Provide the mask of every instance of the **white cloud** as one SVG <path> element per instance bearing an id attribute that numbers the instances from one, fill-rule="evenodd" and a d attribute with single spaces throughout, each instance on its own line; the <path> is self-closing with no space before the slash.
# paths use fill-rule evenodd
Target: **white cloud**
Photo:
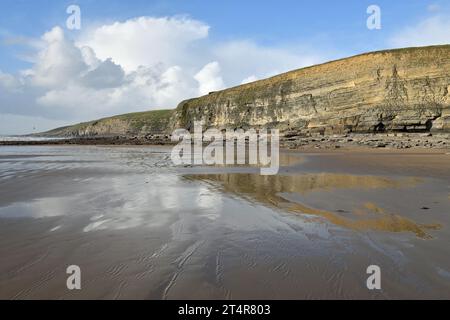
<path id="1" fill-rule="evenodd" d="M 252 75 L 260 79 L 272 76 L 281 73 L 322 62 L 325 60 L 325 57 L 316 53 L 311 53 L 300 47 L 268 47 L 259 45 L 252 41 L 245 40 L 233 41 L 219 44 L 213 48 L 215 58 L 220 64 L 222 68 L 224 81 L 228 85 L 233 85 L 240 84 L 242 80 Z"/>
<path id="2" fill-rule="evenodd" d="M 14 90 L 16 88 L 20 85 L 18 80 L 13 76 L 9 74 L 4 73 L 0 71 L 0 86 L 1 86 L 6 89 L 10 90 Z"/>
<path id="3" fill-rule="evenodd" d="M 169 61 L 153 61 L 148 63 L 152 66 L 139 67 L 126 73 L 122 66 L 116 63 L 111 58 L 99 59 L 93 48 L 86 46 L 78 46 L 72 41 L 67 40 L 61 28 L 55 27 L 40 38 L 39 50 L 36 54 L 33 67 L 28 70 L 23 70 L 17 77 L 10 74 L 0 73 L 0 112 L 24 115 L 42 115 L 48 118 L 59 119 L 72 119 L 78 121 L 118 113 L 123 113 L 160 107 L 171 108 L 175 107 L 179 101 L 188 97 L 197 95 L 197 84 L 192 75 L 187 74 L 183 68 L 175 65 L 166 67 Z M 185 20 L 181 21 L 186 24 Z"/>
<path id="4" fill-rule="evenodd" d="M 112 88 L 121 86 L 124 82 L 125 74 L 122 68 L 118 65 L 114 63 L 111 59 L 108 59 L 98 64 L 94 69 L 89 71 L 83 75 L 81 80 L 86 87 L 102 89 L 100 88 Z"/>
<path id="5" fill-rule="evenodd" d="M 429 17 L 415 25 L 406 28 L 393 35 L 389 41 L 390 45 L 397 47 L 405 47 L 422 46 L 444 44 L 450 44 L 450 16 L 444 15 L 434 15 L 436 16 Z"/>
<path id="6" fill-rule="evenodd" d="M 33 84 L 37 86 L 53 88 L 63 86 L 68 82 L 70 82 L 74 80 L 87 68 L 80 50 L 69 41 L 65 39 L 64 32 L 60 27 L 56 27 L 42 36 L 43 46 L 44 48 L 38 53 L 36 63 L 31 71 Z"/>
<path id="7" fill-rule="evenodd" d="M 215 61 L 205 65 L 194 77 L 198 81 L 199 85 L 199 94 L 204 95 L 214 91 L 220 90 L 225 87 L 223 80 L 221 76 L 221 71 L 219 63 Z"/>
<path id="8" fill-rule="evenodd" d="M 155 100 L 155 104 L 160 106 L 164 106 L 167 108 L 173 108 L 175 104 L 169 105 L 167 103 L 167 101 L 175 101 L 177 103 L 186 98 L 196 96 L 197 94 L 196 86 L 191 76 L 184 71 L 181 67 L 177 66 L 173 66 L 168 69 L 162 74 L 158 85 L 155 91 L 151 94 Z"/>
<path id="9" fill-rule="evenodd" d="M 11 114 L 32 117 L 48 125 L 60 120 L 67 122 L 78 122 L 115 114 L 162 108 L 174 108 L 182 100 L 246 82 L 252 81 L 304 66 L 324 61 L 323 57 L 309 53 L 301 48 L 261 46 L 249 40 L 238 40 L 214 43 L 208 39 L 209 26 L 202 22 L 184 17 L 141 17 L 85 30 L 75 41 L 68 38 L 59 26 L 45 33 L 40 39 L 30 39 L 30 46 L 36 53 L 30 60 L 33 64 L 30 69 L 22 70 L 15 75 L 0 72 L 0 114 Z M 54 119 L 46 122 L 40 118 Z"/>
<path id="10" fill-rule="evenodd" d="M 130 71 L 134 70 L 140 66 L 151 66 L 156 63 L 163 62 L 168 66 L 179 65 L 188 60 L 185 54 L 194 45 L 196 40 L 205 39 L 208 35 L 209 26 L 199 21 L 183 17 L 164 18 L 144 17 L 138 18 L 102 26 L 84 35 L 80 41 L 81 44 L 92 48 L 100 59 L 112 58 L 114 62 L 120 64 L 126 71 Z"/>

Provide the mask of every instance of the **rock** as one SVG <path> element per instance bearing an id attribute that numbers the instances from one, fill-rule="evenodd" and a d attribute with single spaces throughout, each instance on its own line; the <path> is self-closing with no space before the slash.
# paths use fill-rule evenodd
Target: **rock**
<path id="1" fill-rule="evenodd" d="M 260 127 L 278 128 L 283 131 L 293 129 L 320 135 L 330 135 L 335 138 L 351 132 L 388 132 L 393 130 L 430 131 L 436 132 L 450 130 L 450 84 L 449 80 L 450 66 L 450 45 L 403 49 L 369 53 L 297 70 L 259 81 L 216 92 L 203 97 L 187 100 L 180 103 L 172 119 L 175 127 L 192 128 L 193 121 L 203 119 L 207 127 L 223 127 L 241 125 Z"/>
<path id="2" fill-rule="evenodd" d="M 408 137 L 408 132 L 425 132 L 426 137 L 431 138 L 437 134 L 450 131 L 450 45 L 437 46 L 399 49 L 368 53 L 296 70 L 258 81 L 211 93 L 205 96 L 182 101 L 175 110 L 160 110 L 116 116 L 57 129 L 47 132 L 43 136 L 85 137 L 108 136 L 144 136 L 149 134 L 162 135 L 160 139 L 167 139 L 174 129 L 182 128 L 193 130 L 194 121 L 204 120 L 204 128 L 217 128 L 221 130 L 227 128 L 277 128 L 288 137 L 298 135 L 314 137 L 318 140 L 343 143 L 349 134 L 368 133 L 359 143 L 374 146 L 385 143 L 384 139 Z"/>

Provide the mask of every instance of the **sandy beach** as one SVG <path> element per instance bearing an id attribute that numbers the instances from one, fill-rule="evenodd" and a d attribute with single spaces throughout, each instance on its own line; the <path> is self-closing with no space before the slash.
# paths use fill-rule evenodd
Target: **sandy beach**
<path id="1" fill-rule="evenodd" d="M 160 146 L 2 146 L 0 150 L 0 299 L 353 299 L 450 299 L 450 155 L 447 150 L 403 150 L 356 148 L 322 150 L 282 151 L 280 173 L 275 176 L 261 176 L 254 167 L 174 167 L 169 157 L 170 147 Z M 376 264 L 382 269 L 382 290 L 369 291 L 366 286 L 366 267 Z M 66 267 L 77 264 L 82 270 L 82 290 L 68 291 L 66 285 Z"/>

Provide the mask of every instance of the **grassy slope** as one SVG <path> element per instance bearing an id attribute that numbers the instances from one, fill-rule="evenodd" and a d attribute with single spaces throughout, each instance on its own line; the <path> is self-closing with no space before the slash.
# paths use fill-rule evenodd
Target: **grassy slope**
<path id="1" fill-rule="evenodd" d="M 156 110 L 154 111 L 138 112 L 109 117 L 96 120 L 58 128 L 39 134 L 37 135 L 48 136 L 65 136 L 70 135 L 75 132 L 89 128 L 94 128 L 112 121 L 122 121 L 128 124 L 130 131 L 137 132 L 141 131 L 145 127 L 149 131 L 157 132 L 159 131 L 163 132 L 166 128 L 173 111 L 174 110 Z"/>

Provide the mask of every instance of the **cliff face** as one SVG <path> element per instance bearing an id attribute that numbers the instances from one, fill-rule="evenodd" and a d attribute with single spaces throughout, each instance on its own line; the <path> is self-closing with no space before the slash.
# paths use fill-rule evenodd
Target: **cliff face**
<path id="1" fill-rule="evenodd" d="M 174 111 L 172 110 L 157 110 L 153 111 L 126 114 L 78 124 L 76 125 L 59 128 L 38 135 L 65 137 L 91 137 L 100 136 L 104 137 L 111 136 L 130 136 L 160 134 L 167 130 L 171 117 Z"/>
<path id="2" fill-rule="evenodd" d="M 187 100 L 180 103 L 176 110 L 165 110 L 128 114 L 56 129 L 43 134 L 49 136 L 79 136 L 84 137 L 122 135 L 126 136 L 137 135 L 168 134 L 177 128 L 192 129 L 194 120 L 204 120 L 206 127 L 227 128 L 244 128 L 255 127 L 278 128 L 287 134 L 320 133 L 328 134 L 334 133 L 386 131 L 433 131 L 450 132 L 450 45 L 402 49 L 369 53 L 293 71 L 263 80 L 217 92 L 198 98 Z"/>
<path id="3" fill-rule="evenodd" d="M 207 127 L 228 128 L 275 127 L 285 131 L 332 133 L 385 131 L 397 130 L 408 131 L 450 131 L 450 45 L 440 46 L 402 49 L 370 53 L 293 71 L 267 79 L 217 92 L 198 98 L 181 102 L 172 117 L 170 127 L 193 128 L 193 120 L 204 120 Z"/>

